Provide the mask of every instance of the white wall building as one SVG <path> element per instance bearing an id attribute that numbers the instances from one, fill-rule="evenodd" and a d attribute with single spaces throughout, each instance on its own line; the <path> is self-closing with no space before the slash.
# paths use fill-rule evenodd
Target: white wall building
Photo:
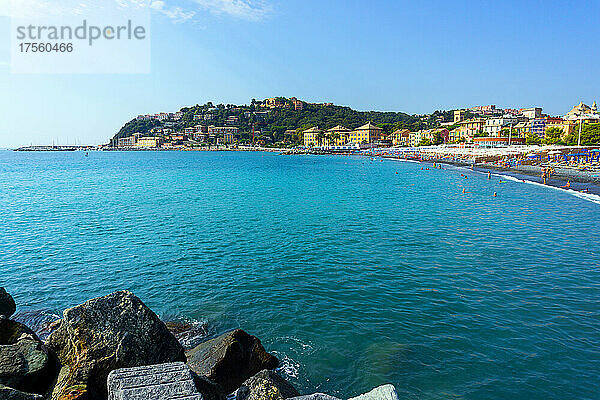
<path id="1" fill-rule="evenodd" d="M 537 107 L 535 108 L 528 108 L 522 109 L 520 110 L 521 114 L 531 120 L 532 119 L 542 118 L 542 108 Z"/>
<path id="2" fill-rule="evenodd" d="M 492 137 L 496 137 L 500 136 L 500 132 L 503 128 L 513 126 L 518 123 L 518 119 L 511 115 L 503 115 L 505 116 L 487 119 L 483 129 L 483 132 L 488 136 Z"/>

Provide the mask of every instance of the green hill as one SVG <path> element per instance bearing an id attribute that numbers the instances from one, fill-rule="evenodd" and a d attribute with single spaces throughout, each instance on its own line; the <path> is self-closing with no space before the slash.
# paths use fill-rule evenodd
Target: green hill
<path id="1" fill-rule="evenodd" d="M 370 121 L 381 127 L 387 132 L 391 132 L 397 129 L 407 129 L 414 131 L 438 126 L 441 121 L 450 121 L 453 114 L 449 111 L 437 111 L 430 115 L 422 117 L 399 112 L 359 111 L 343 106 L 304 103 L 303 110 L 294 110 L 288 100 L 282 99 L 283 103 L 288 102 L 289 107 L 274 108 L 270 109 L 262 107 L 260 103 L 253 100 L 251 104 L 239 106 L 209 103 L 181 109 L 183 116 L 179 121 L 133 120 L 129 122 L 114 136 L 113 140 L 131 135 L 135 133 L 150 134 L 151 129 L 169 127 L 175 132 L 180 132 L 187 128 L 200 124 L 205 125 L 226 126 L 228 117 L 234 116 L 238 118 L 237 122 L 228 125 L 237 126 L 240 130 L 239 137 L 242 141 L 251 138 L 253 123 L 257 137 L 264 136 L 269 137 L 272 142 L 277 142 L 284 139 L 284 132 L 293 130 L 297 133 L 292 137 L 287 136 L 286 140 L 301 142 L 301 131 L 314 126 L 318 126 L 323 129 L 328 129 L 338 125 L 353 129 Z M 203 117 L 208 114 L 213 118 L 206 120 L 194 120 L 195 115 Z"/>

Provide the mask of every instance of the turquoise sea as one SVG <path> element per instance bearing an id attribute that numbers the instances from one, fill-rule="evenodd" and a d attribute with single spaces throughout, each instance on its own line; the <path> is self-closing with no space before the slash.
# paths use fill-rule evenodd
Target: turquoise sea
<path id="1" fill-rule="evenodd" d="M 265 153 L 149 152 L 31 153 L 0 151 L 0 284 L 13 294 L 22 312 L 44 310 L 55 313 L 94 297 L 122 289 L 130 289 L 166 320 L 194 321 L 208 337 L 238 326 L 261 338 L 265 347 L 283 360 L 282 373 L 303 392 L 321 391 L 342 397 L 356 395 L 382 383 L 394 383 L 402 399 L 599 399 L 600 387 L 600 207 L 599 198 L 512 180 L 449 167 L 444 170 L 427 170 L 424 164 L 346 156 L 283 156 Z"/>

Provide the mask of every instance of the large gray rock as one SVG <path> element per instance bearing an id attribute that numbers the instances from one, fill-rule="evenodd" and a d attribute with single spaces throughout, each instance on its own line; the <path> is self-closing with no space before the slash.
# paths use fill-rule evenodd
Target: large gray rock
<path id="1" fill-rule="evenodd" d="M 220 386 L 216 383 L 204 376 L 200 376 L 192 372 L 197 389 L 202 394 L 203 400 L 226 400 L 227 397 L 226 394 Z"/>
<path id="2" fill-rule="evenodd" d="M 280 361 L 274 356 L 266 352 L 259 339 L 240 329 L 233 331 L 199 345 L 186 353 L 188 360 L 188 364 L 193 371 L 199 375 L 205 376 L 219 384 L 226 393 L 231 393 L 236 389 L 247 379 L 264 369 L 275 369 Z"/>
<path id="3" fill-rule="evenodd" d="M 11 295 L 7 293 L 3 287 L 0 287 L 0 317 L 3 316 L 9 318 L 15 313 L 16 309 L 16 305 Z"/>
<path id="4" fill-rule="evenodd" d="M 367 393 L 348 399 L 351 400 L 398 400 L 398 396 L 394 386 L 390 384 L 386 384 L 388 385 L 383 385 L 376 388 Z"/>
<path id="5" fill-rule="evenodd" d="M 282 400 L 300 396 L 299 392 L 289 383 L 275 372 L 267 370 L 264 370 L 245 381 L 237 391 L 236 400 Z"/>
<path id="6" fill-rule="evenodd" d="M 7 319 L 0 319 L 0 384 L 19 390 L 39 394 L 45 394 L 56 374 L 56 366 L 49 354 L 47 349 L 33 332 L 23 324 Z"/>
<path id="7" fill-rule="evenodd" d="M 340 399 L 326 394 L 320 393 L 316 393 L 308 395 L 307 395 L 290 398 L 289 400 L 342 400 Z"/>
<path id="8" fill-rule="evenodd" d="M 0 400 L 43 400 L 43 396 L 36 394 L 27 393 L 8 387 L 4 386 L 0 384 Z"/>
<path id="9" fill-rule="evenodd" d="M 183 362 L 121 369 L 110 372 L 108 379 L 108 386 L 109 400 L 146 400 L 150 399 L 157 400 L 204 400 L 196 388 L 191 371 Z"/>
<path id="10" fill-rule="evenodd" d="M 182 347 L 168 330 L 163 322 L 138 298 L 128 291 L 120 291 L 107 296 L 90 300 L 83 304 L 64 311 L 60 326 L 48 337 L 47 346 L 56 353 L 63 367 L 52 393 L 52 400 L 77 399 L 102 400 L 107 398 L 107 378 L 110 372 L 116 369 L 181 361 L 185 361 L 185 355 Z"/>

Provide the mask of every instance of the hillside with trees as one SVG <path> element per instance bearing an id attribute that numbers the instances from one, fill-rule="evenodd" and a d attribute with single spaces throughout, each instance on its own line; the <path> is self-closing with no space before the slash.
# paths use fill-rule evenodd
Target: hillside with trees
<path id="1" fill-rule="evenodd" d="M 277 108 L 266 108 L 259 102 L 252 100 L 251 104 L 239 106 L 230 104 L 222 104 L 214 105 L 210 103 L 181 109 L 183 115 L 179 121 L 135 120 L 129 121 L 113 138 L 113 140 L 139 133 L 150 136 L 153 128 L 170 128 L 174 132 L 181 132 L 186 128 L 198 125 L 235 126 L 239 128 L 239 139 L 246 140 L 251 138 L 253 125 L 257 137 L 267 138 L 271 142 L 289 141 L 297 143 L 301 142 L 301 131 L 317 125 L 320 129 L 329 129 L 340 124 L 349 129 L 354 129 L 368 122 L 375 124 L 383 128 L 385 132 L 392 132 L 397 129 L 407 129 L 414 131 L 436 127 L 442 122 L 452 120 L 452 112 L 446 111 L 437 111 L 431 115 L 423 116 L 410 115 L 402 112 L 358 111 L 348 107 L 332 105 L 303 103 L 303 110 L 295 110 L 286 98 L 279 98 L 283 105 Z M 237 117 L 237 121 L 233 124 L 228 122 L 228 117 Z M 201 119 L 194 120 L 195 115 Z M 292 136 L 289 131 L 295 131 Z"/>

